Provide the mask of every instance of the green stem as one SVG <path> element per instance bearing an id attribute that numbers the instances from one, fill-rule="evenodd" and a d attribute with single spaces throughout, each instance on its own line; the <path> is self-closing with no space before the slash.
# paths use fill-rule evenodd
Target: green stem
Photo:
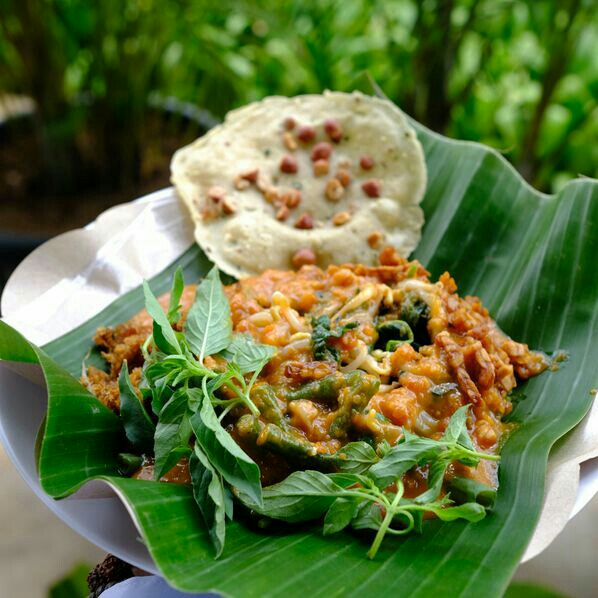
<path id="1" fill-rule="evenodd" d="M 256 405 L 248 397 L 243 394 L 236 384 L 233 383 L 231 379 L 225 382 L 225 386 L 234 392 L 239 399 L 244 403 L 254 416 L 258 417 L 260 416 L 260 412 Z"/>
<path id="2" fill-rule="evenodd" d="M 350 490 L 346 490 L 337 496 L 341 497 L 347 497 L 347 495 L 352 498 L 354 497 L 358 497 L 362 498 L 371 502 L 382 502 L 384 507 L 388 509 L 390 505 L 389 501 L 380 493 L 380 495 L 372 493 L 365 491 L 361 491 L 352 489 Z M 338 495 L 334 494 L 331 496 L 336 496 Z"/>
<path id="3" fill-rule="evenodd" d="M 204 366 L 187 359 L 187 367 L 193 372 L 200 376 L 203 376 L 209 378 L 215 378 L 219 374 L 209 369 L 204 367 Z"/>
<path id="4" fill-rule="evenodd" d="M 218 420 L 220 421 L 221 423 L 224 418 L 230 411 L 232 409 L 238 404 L 238 401 L 228 401 L 229 405 L 225 408 L 219 416 Z"/>
<path id="5" fill-rule="evenodd" d="M 144 358 L 145 361 L 148 361 L 150 357 L 148 349 L 150 344 L 153 340 L 153 335 L 149 335 L 143 344 L 141 348 L 142 354 Z"/>
<path id="6" fill-rule="evenodd" d="M 405 535 L 409 533 L 413 530 L 414 526 L 414 519 L 412 515 L 407 508 L 398 509 L 394 516 L 396 517 L 399 513 L 408 519 L 409 523 L 407 527 L 403 529 L 399 530 L 394 529 L 390 526 L 387 530 L 387 533 L 400 536 Z"/>
<path id="7" fill-rule="evenodd" d="M 380 526 L 370 549 L 367 554 L 368 558 L 373 559 L 375 556 L 388 529 L 396 513 L 397 508 L 404 491 L 403 485 L 401 481 L 397 481 L 397 493 L 392 502 L 387 509 L 385 516 Z"/>

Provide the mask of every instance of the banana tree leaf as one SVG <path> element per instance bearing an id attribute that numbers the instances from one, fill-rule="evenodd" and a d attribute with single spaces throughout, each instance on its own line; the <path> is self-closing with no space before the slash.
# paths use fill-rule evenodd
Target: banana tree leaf
<path id="1" fill-rule="evenodd" d="M 460 285 L 460 293 L 480 295 L 503 329 L 515 338 L 547 352 L 566 351 L 570 360 L 556 372 L 546 373 L 525 384 L 526 398 L 516 404 L 511 419 L 519 424 L 504 446 L 500 471 L 500 488 L 494 510 L 479 523 L 427 521 L 422 535 L 386 540 L 374 562 L 365 558 L 368 542 L 352 532 L 323 537 L 318 527 L 285 528 L 283 534 L 256 530 L 241 521 L 228 524 L 226 550 L 217 561 L 189 488 L 117 477 L 116 458 L 123 433 L 112 416 L 68 375 L 78 376 L 96 326 L 119 323 L 142 308 L 142 294 L 138 289 L 120 298 L 109 308 L 74 331 L 38 350 L 6 325 L 0 325 L 0 359 L 42 363 L 49 388 L 49 408 L 39 470 L 42 485 L 49 494 L 58 498 L 79 487 L 85 479 L 98 476 L 115 488 L 134 513 L 144 539 L 160 571 L 173 586 L 186 591 L 216 590 L 232 596 L 324 596 L 393 595 L 500 596 L 505 590 L 537 523 L 542 503 L 547 458 L 552 444 L 580 421 L 592 403 L 590 391 L 598 382 L 592 358 L 592 343 L 598 336 L 598 279 L 595 260 L 598 253 L 598 182 L 573 181 L 556 196 L 543 195 L 530 188 L 500 155 L 480 145 L 448 140 L 413 122 L 425 151 L 430 183 L 423 204 L 427 220 L 416 256 L 436 276 L 448 269 Z M 207 273 L 210 262 L 194 247 L 151 282 L 154 292 L 167 291 L 175 266 L 182 264 L 188 281 Z"/>

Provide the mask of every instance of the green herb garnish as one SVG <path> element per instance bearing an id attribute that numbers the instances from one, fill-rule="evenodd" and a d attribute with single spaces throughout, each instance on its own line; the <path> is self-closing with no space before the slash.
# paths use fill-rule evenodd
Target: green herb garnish
<path id="1" fill-rule="evenodd" d="M 456 506 L 448 495 L 440 499 L 441 486 L 447 467 L 454 460 L 471 466 L 476 465 L 481 459 L 498 460 L 498 456 L 475 451 L 466 429 L 467 405 L 455 411 L 442 438 L 438 440 L 419 437 L 406 431 L 403 440 L 393 447 L 382 446 L 382 457 L 365 442 L 349 443 L 334 456 L 334 463 L 341 472 L 328 474 L 312 470 L 294 472 L 281 483 L 263 489 L 263 506 L 258 506 L 241 494 L 237 494 L 245 504 L 262 515 L 292 523 L 316 519 L 324 515 L 324 534 L 335 533 L 350 525 L 355 529 L 371 529 L 377 532 L 367 557 L 374 558 L 386 534 L 403 535 L 413 531 L 421 531 L 424 512 L 431 512 L 444 521 L 463 519 L 474 522 L 486 516 L 485 504 L 477 503 L 481 488 L 471 486 L 462 494 L 472 500 Z M 414 466 L 429 466 L 429 488 L 415 499 L 405 499 L 402 476 Z"/>
<path id="2" fill-rule="evenodd" d="M 427 324 L 430 317 L 430 308 L 426 302 L 414 293 L 408 293 L 401 304 L 401 309 L 400 313 L 401 319 L 407 323 L 411 329 L 414 337 L 413 341 L 413 345 L 416 349 L 431 342 L 427 328 Z"/>
<path id="3" fill-rule="evenodd" d="M 341 338 L 346 331 L 356 328 L 358 324 L 357 322 L 350 322 L 335 329 L 331 329 L 331 323 L 330 319 L 327 315 L 323 315 L 312 319 L 312 343 L 314 358 L 317 360 L 325 360 L 330 359 L 337 362 L 340 360 L 340 353 L 337 347 L 330 343 L 331 339 L 336 339 Z"/>
<path id="4" fill-rule="evenodd" d="M 183 458 L 188 457 L 194 496 L 207 525 L 218 556 L 224 547 L 225 516 L 233 517 L 229 483 L 258 505 L 263 501 L 259 467 L 239 446 L 222 426 L 222 420 L 232 409 L 241 408 L 258 417 L 261 413 L 251 399 L 251 389 L 260 372 L 275 352 L 275 348 L 255 342 L 250 336 L 233 334 L 230 309 L 217 269 L 213 268 L 197 288 L 195 301 L 189 311 L 182 332 L 172 326 L 180 321 L 180 299 L 185 288 L 181 270 L 175 273 L 168 312 L 164 312 L 148 285 L 144 283 L 145 306 L 153 319 L 153 330 L 142 349 L 145 360 L 141 389 L 149 397 L 157 423 L 155 427 L 130 382 L 125 363 L 119 381 L 121 396 L 121 415 L 129 441 L 136 449 L 146 452 L 153 444 L 154 458 L 154 476 L 157 481 Z M 220 391 L 225 388 L 228 394 L 224 397 Z M 206 357 L 214 357 L 209 363 Z"/>

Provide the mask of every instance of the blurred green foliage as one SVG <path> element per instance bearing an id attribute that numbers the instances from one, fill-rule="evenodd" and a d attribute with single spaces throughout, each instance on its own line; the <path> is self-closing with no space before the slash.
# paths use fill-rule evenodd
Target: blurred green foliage
<path id="1" fill-rule="evenodd" d="M 87 580 L 90 571 L 94 566 L 87 563 L 79 563 L 72 568 L 65 576 L 53 584 L 49 589 L 47 593 L 47 598 L 86 598 L 90 595 Z"/>
<path id="2" fill-rule="evenodd" d="M 94 173 L 113 186 L 125 185 L 139 178 L 145 156 L 156 144 L 161 133 L 152 118 L 156 105 L 169 107 L 169 96 L 203 109 L 220 118 L 231 108 L 270 94 L 294 95 L 328 88 L 347 91 L 364 86 L 364 72 L 368 72 L 392 100 L 421 122 L 446 135 L 484 142 L 502 151 L 528 179 L 543 190 L 556 190 L 571 177 L 598 175 L 598 19 L 595 0 L 423 0 L 286 0 L 236 1 L 80 0 L 0 0 L 0 90 L 28 93 L 38 102 L 38 128 L 44 164 L 62 179 L 69 163 L 72 176 Z M 178 104 L 178 112 L 189 113 L 189 104 Z"/>

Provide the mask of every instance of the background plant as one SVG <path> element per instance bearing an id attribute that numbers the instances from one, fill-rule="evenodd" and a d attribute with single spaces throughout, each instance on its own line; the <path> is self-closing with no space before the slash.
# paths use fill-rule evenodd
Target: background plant
<path id="1" fill-rule="evenodd" d="M 595 57 L 598 40 L 598 19 L 593 0 L 536 1 L 512 0 L 375 0 L 291 0 L 168 2 L 133 0 L 90 3 L 80 0 L 0 0 L 0 90 L 29 94 L 36 100 L 35 139 L 45 186 L 68 191 L 90 184 L 115 189 L 134 187 L 165 163 L 172 148 L 199 133 L 231 108 L 267 95 L 318 92 L 327 87 L 346 91 L 363 85 L 363 71 L 368 71 L 390 97 L 412 116 L 435 130 L 456 137 L 479 140 L 503 151 L 528 180 L 544 190 L 554 190 L 579 173 L 595 177 L 598 171 L 598 62 Z"/>

